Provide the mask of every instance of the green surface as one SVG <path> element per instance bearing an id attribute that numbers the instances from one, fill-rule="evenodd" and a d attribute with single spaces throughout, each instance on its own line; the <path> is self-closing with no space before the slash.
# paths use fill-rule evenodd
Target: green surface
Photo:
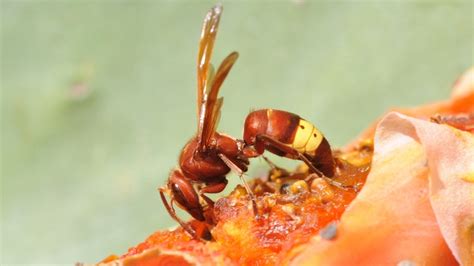
<path id="1" fill-rule="evenodd" d="M 175 3 L 91 1 L 66 2 L 58 1 L 1 1 L 1 28 L 2 192 L 2 263 L 69 263 L 78 261 L 95 262 L 112 253 L 121 254 L 156 230 L 174 225 L 161 204 L 156 188 L 164 183 L 170 169 L 175 166 L 180 149 L 196 130 L 195 99 L 195 61 L 201 21 L 213 2 L 187 2 Z M 251 108 L 271 107 L 292 111 L 317 124 L 334 146 L 343 145 L 391 106 L 410 106 L 447 98 L 454 79 L 473 63 L 473 2 L 436 1 L 380 2 L 325 2 L 289 1 L 276 3 L 226 2 L 215 52 L 214 63 L 235 49 L 242 55 L 222 88 L 225 101 L 219 130 L 237 137 L 241 135 L 243 120 Z M 256 174 L 266 169 L 261 160 L 253 160 L 251 173 Z M 231 174 L 229 189 L 235 186 L 236 177 Z M 86 93 L 81 97 L 73 93 L 81 90 Z"/>

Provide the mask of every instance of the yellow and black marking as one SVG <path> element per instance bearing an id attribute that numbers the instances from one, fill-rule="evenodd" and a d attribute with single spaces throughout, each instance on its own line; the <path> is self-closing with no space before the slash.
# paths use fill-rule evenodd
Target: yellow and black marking
<path id="1" fill-rule="evenodd" d="M 316 127 L 309 122 L 301 118 L 300 119 L 299 124 L 296 131 L 293 142 L 289 146 L 295 149 L 299 152 L 305 154 L 313 155 L 314 157 L 316 151 L 323 140 L 324 136 Z"/>

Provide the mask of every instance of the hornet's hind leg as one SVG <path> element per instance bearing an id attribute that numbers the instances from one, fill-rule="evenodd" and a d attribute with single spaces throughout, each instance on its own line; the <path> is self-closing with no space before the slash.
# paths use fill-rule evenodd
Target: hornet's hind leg
<path id="1" fill-rule="evenodd" d="M 287 170 L 283 168 L 278 166 L 274 163 L 267 157 L 263 155 L 261 155 L 261 156 L 270 167 L 273 174 L 275 172 L 281 173 L 278 175 L 283 176 L 288 176 L 291 174 Z"/>
<path id="2" fill-rule="evenodd" d="M 301 160 L 315 173 L 319 176 L 325 179 L 328 183 L 344 190 L 348 190 L 346 189 L 350 188 L 326 176 L 318 169 L 314 165 L 305 155 L 299 152 L 295 149 L 286 145 L 275 139 L 269 136 L 265 135 L 258 135 L 256 141 L 261 143 L 255 145 L 269 145 L 283 152 Z"/>

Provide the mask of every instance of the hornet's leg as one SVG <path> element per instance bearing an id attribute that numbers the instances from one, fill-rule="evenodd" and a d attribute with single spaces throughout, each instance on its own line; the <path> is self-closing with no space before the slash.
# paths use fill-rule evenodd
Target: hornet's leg
<path id="1" fill-rule="evenodd" d="M 265 156 L 263 155 L 261 155 L 261 156 L 270 167 L 271 169 L 271 171 L 275 171 L 280 172 L 282 176 L 288 176 L 289 174 L 289 172 L 285 169 L 278 166 Z"/>
<path id="2" fill-rule="evenodd" d="M 162 200 L 165 207 L 170 215 L 175 221 L 179 223 L 182 228 L 195 239 L 200 239 L 193 228 L 179 218 L 176 214 L 176 213 L 172 204 L 170 205 L 167 200 L 164 194 L 166 192 L 166 188 L 162 187 L 160 189 L 159 187 L 160 196 Z"/>
<path id="3" fill-rule="evenodd" d="M 251 198 L 253 210 L 255 215 L 258 215 L 258 211 L 256 201 L 255 195 L 246 181 L 243 177 L 244 173 L 242 169 L 241 169 L 231 160 L 226 156 L 223 154 L 219 154 L 219 156 L 228 167 L 232 170 L 237 173 L 243 184 L 247 192 Z"/>
<path id="4" fill-rule="evenodd" d="M 205 195 L 203 194 L 206 193 L 218 193 L 224 190 L 228 182 L 226 178 L 222 176 L 222 179 L 217 182 L 214 182 L 206 183 L 206 186 L 202 187 L 198 190 L 199 196 L 206 202 L 208 206 L 205 211 L 204 215 L 206 219 L 209 224 L 216 224 L 216 223 L 213 210 L 214 206 L 214 201 Z"/>
<path id="5" fill-rule="evenodd" d="M 199 191 L 199 195 L 205 200 L 208 205 L 213 206 L 215 202 L 211 200 L 211 199 L 204 195 L 204 193 L 209 193 L 213 194 L 221 192 L 224 190 L 228 182 L 226 178 L 222 176 L 222 179 L 217 182 L 212 182 L 206 183 L 206 185 L 205 186 L 200 188 Z"/>
<path id="6" fill-rule="evenodd" d="M 207 209 L 205 211 L 199 196 L 192 182 L 179 169 L 175 169 L 171 173 L 168 179 L 167 187 L 162 187 L 160 190 L 160 194 L 164 204 L 171 216 L 189 233 L 195 238 L 200 238 L 208 240 L 211 239 L 209 230 L 201 230 L 203 226 L 195 229 L 194 224 L 206 224 L 206 228 L 211 223 L 205 223 L 208 221 L 205 214 L 212 210 Z M 179 204 L 179 206 L 198 221 L 191 224 L 186 223 L 177 217 L 173 205 L 175 202 Z M 165 192 L 169 194 L 171 199 L 170 204 L 166 201 Z"/>
<path id="7" fill-rule="evenodd" d="M 347 190 L 348 188 L 342 184 L 326 176 L 318 169 L 314 165 L 305 155 L 299 152 L 295 149 L 286 145 L 275 139 L 269 136 L 265 135 L 257 135 L 257 141 L 260 141 L 277 149 L 281 151 L 294 157 L 298 158 L 304 162 L 311 170 L 319 176 L 323 178 L 332 185 L 342 189 Z"/>

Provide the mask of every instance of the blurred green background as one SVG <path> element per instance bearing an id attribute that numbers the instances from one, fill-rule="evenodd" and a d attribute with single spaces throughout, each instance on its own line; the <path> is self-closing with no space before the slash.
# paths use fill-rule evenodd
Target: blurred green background
<path id="1" fill-rule="evenodd" d="M 215 2 L 85 1 L 1 1 L 1 127 L 2 264 L 96 262 L 112 253 L 121 254 L 156 230 L 174 225 L 162 205 L 156 188 L 165 183 L 169 170 L 175 166 L 182 146 L 196 131 L 195 97 L 197 45 L 203 16 Z M 224 2 L 225 11 L 222 18 L 213 60 L 216 65 L 230 51 L 237 50 L 241 56 L 221 90 L 225 100 L 219 130 L 240 138 L 245 115 L 253 108 L 279 108 L 297 113 L 318 125 L 335 147 L 343 145 L 353 138 L 374 119 L 392 106 L 411 106 L 448 98 L 452 82 L 473 63 L 473 7 L 471 1 L 343 2 L 313 2 L 300 0 L 276 2 Z M 265 172 L 266 165 L 257 158 L 252 163 L 250 176 Z M 235 186 L 237 178 L 232 174 L 227 192 Z M 278 160 L 284 166 L 295 165 L 287 160 Z"/>

